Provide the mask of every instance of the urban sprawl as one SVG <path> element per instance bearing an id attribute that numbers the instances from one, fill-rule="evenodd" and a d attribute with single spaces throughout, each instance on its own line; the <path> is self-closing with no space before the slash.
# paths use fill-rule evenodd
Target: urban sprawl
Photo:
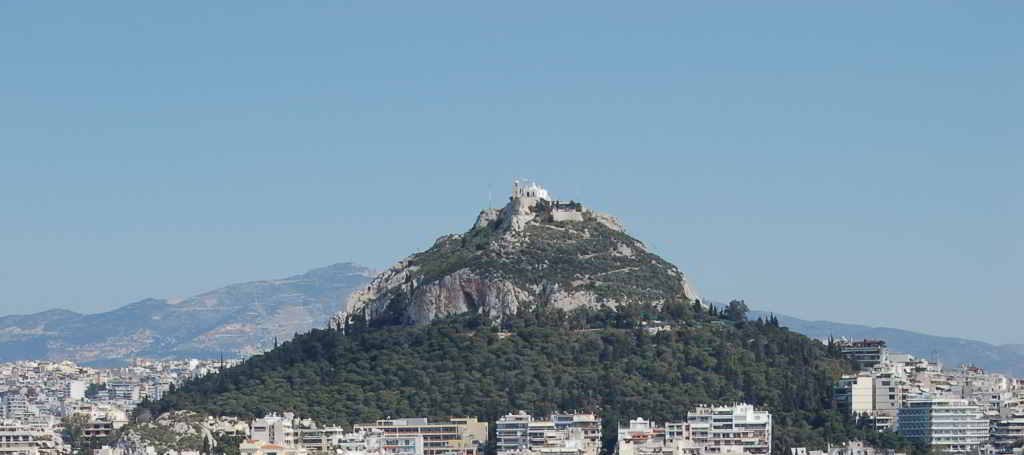
<path id="1" fill-rule="evenodd" d="M 939 362 L 890 351 L 882 340 L 830 340 L 831 345 L 858 364 L 860 372 L 842 377 L 835 385 L 834 398 L 838 406 L 879 431 L 892 431 L 927 444 L 940 453 L 1024 455 L 1024 381 L 970 366 L 946 369 Z M 82 440 L 100 442 L 93 455 L 198 455 L 197 451 L 161 450 L 142 441 L 111 437 L 128 424 L 133 409 L 144 400 L 156 400 L 181 382 L 229 367 L 234 362 L 189 360 L 185 361 L 135 361 L 130 367 L 103 369 L 83 367 L 69 362 L 20 362 L 0 364 L 0 455 L 55 455 L 71 453 Z M 598 414 L 569 411 L 537 416 L 527 410 L 512 410 L 495 422 L 483 422 L 472 416 L 435 421 L 417 417 L 391 418 L 344 427 L 326 425 L 286 412 L 249 421 L 233 417 L 202 417 L 201 425 L 208 434 L 231 435 L 239 442 L 235 451 L 241 455 L 478 455 L 490 441 L 499 455 L 597 455 L 601 448 L 602 422 Z M 620 455 L 764 455 L 772 453 L 772 416 L 769 410 L 742 403 L 682 409 L 677 421 L 654 422 L 637 415 L 617 428 L 616 452 Z M 857 441 L 849 441 L 821 451 L 793 448 L 792 455 L 895 455 L 891 451 L 877 450 Z"/>

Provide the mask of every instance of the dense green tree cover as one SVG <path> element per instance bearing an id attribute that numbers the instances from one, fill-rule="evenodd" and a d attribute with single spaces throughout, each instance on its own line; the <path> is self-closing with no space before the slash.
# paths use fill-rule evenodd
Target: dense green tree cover
<path id="1" fill-rule="evenodd" d="M 567 312 L 540 308 L 526 311 L 497 326 L 476 315 L 462 315 L 419 327 L 402 326 L 372 327 L 358 322 L 344 330 L 314 330 L 225 372 L 191 381 L 149 407 L 155 412 L 188 409 L 220 415 L 258 416 L 270 411 L 293 411 L 302 416 L 344 425 L 392 416 L 476 416 L 491 422 L 507 412 L 522 409 L 539 415 L 558 410 L 598 411 L 604 418 L 606 448 L 613 446 L 617 424 L 636 416 L 662 421 L 683 418 L 688 410 L 700 404 L 747 402 L 769 409 L 775 418 L 775 449 L 779 455 L 794 446 L 816 447 L 857 438 L 880 442 L 886 446 L 907 448 L 899 437 L 875 434 L 835 409 L 830 397 L 833 380 L 852 367 L 822 344 L 779 327 L 776 321 L 731 321 L 709 313 L 698 305 L 668 304 L 661 308 L 636 306 Z"/>
<path id="2" fill-rule="evenodd" d="M 106 384 L 89 383 L 85 391 L 85 397 L 87 398 L 94 399 L 98 396 L 99 392 L 106 389 Z"/>

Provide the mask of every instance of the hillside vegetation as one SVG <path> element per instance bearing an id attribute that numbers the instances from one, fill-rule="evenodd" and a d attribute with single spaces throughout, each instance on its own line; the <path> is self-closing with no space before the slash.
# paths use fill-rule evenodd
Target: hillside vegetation
<path id="1" fill-rule="evenodd" d="M 660 421 L 678 419 L 697 404 L 747 402 L 772 410 L 775 421 L 775 452 L 783 455 L 792 446 L 824 447 L 828 443 L 858 438 L 872 440 L 888 447 L 908 447 L 898 437 L 867 432 L 834 408 L 830 398 L 833 379 L 852 367 L 822 344 L 778 326 L 776 320 L 745 322 L 742 314 L 717 315 L 696 305 L 670 303 L 660 308 L 637 306 L 567 311 L 542 307 L 526 308 L 497 326 L 472 313 L 437 320 L 428 325 L 371 328 L 359 320 L 345 330 L 314 330 L 224 372 L 187 383 L 161 401 L 144 405 L 152 413 L 186 409 L 216 414 L 252 417 L 271 411 L 294 411 L 301 416 L 344 425 L 392 416 L 475 416 L 492 421 L 509 411 L 522 409 L 539 415 L 557 410 L 589 410 L 603 415 L 606 449 L 613 447 L 617 424 L 637 415 Z M 660 331 L 648 330 L 653 319 L 665 322 L 668 328 Z"/>

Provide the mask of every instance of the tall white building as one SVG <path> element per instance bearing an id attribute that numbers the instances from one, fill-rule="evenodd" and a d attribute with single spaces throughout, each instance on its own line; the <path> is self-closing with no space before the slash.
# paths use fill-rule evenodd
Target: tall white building
<path id="1" fill-rule="evenodd" d="M 772 446 L 772 416 L 766 411 L 760 411 L 748 404 L 739 404 L 732 406 L 721 406 L 713 407 L 701 406 L 688 413 L 687 419 L 694 443 L 704 447 L 705 453 L 729 453 L 737 448 L 746 454 L 770 454 Z"/>
<path id="2" fill-rule="evenodd" d="M 835 389 L 834 396 L 836 400 L 842 408 L 855 415 L 863 415 L 868 414 L 874 411 L 874 377 L 866 371 L 855 375 L 844 375 L 837 384 Z"/>
<path id="3" fill-rule="evenodd" d="M 905 407 L 900 409 L 898 415 L 898 430 L 901 435 L 910 439 L 922 440 L 937 450 L 946 453 L 965 453 L 974 452 L 987 441 L 989 434 L 989 423 L 978 406 L 969 404 L 967 400 L 946 398 L 914 399 Z"/>
<path id="4" fill-rule="evenodd" d="M 525 412 L 520 410 L 518 413 L 510 413 L 499 419 L 496 423 L 496 445 L 498 453 L 525 451 L 530 448 L 529 437 L 530 425 L 533 421 L 533 417 Z"/>
<path id="5" fill-rule="evenodd" d="M 251 439 L 257 441 L 267 444 L 277 445 L 287 448 L 293 448 L 297 446 L 298 439 L 294 426 L 294 414 L 290 413 L 285 413 L 282 415 L 274 414 L 270 414 L 253 422 L 251 426 Z"/>
<path id="6" fill-rule="evenodd" d="M 67 400 L 76 401 L 84 399 L 87 386 L 84 381 L 70 380 L 65 385 L 64 395 Z"/>
<path id="7" fill-rule="evenodd" d="M 28 400 L 25 396 L 17 393 L 7 393 L 2 396 L 2 407 L 2 413 L 4 418 L 11 419 L 21 419 L 32 414 L 32 410 Z"/>

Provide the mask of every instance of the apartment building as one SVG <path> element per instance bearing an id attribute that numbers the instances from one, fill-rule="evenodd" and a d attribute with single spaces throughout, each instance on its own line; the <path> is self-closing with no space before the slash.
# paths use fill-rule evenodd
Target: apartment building
<path id="1" fill-rule="evenodd" d="M 496 445 L 498 453 L 504 453 L 526 451 L 530 448 L 530 424 L 533 423 L 533 417 L 522 410 L 517 413 L 510 413 L 502 417 L 495 423 L 496 439 Z"/>
<path id="2" fill-rule="evenodd" d="M 705 453 L 715 454 L 722 453 L 730 453 L 735 449 L 739 449 L 745 454 L 770 454 L 772 445 L 772 416 L 766 411 L 760 411 L 748 404 L 738 404 L 731 406 L 701 406 L 688 413 L 687 420 L 693 441 L 704 449 Z"/>
<path id="3" fill-rule="evenodd" d="M 239 447 L 240 455 L 307 455 L 308 452 L 304 448 L 295 446 L 291 447 L 287 447 L 277 444 L 268 443 L 260 440 L 251 439 L 242 442 Z"/>
<path id="4" fill-rule="evenodd" d="M 445 422 L 430 422 L 425 418 L 385 419 L 367 424 L 358 424 L 354 426 L 355 431 L 373 432 L 378 430 L 384 436 L 383 448 L 386 453 L 413 453 L 427 455 L 478 455 L 488 438 L 488 424 L 473 418 L 452 418 Z M 411 450 L 419 450 L 419 452 L 408 452 Z"/>
<path id="5" fill-rule="evenodd" d="M 96 419 L 90 419 L 83 428 L 82 437 L 90 439 L 104 439 L 110 437 L 114 432 L 127 424 L 128 420 L 119 420 L 108 417 L 104 417 Z"/>
<path id="6" fill-rule="evenodd" d="M 331 452 L 350 434 L 341 427 L 333 426 L 319 428 L 315 426 L 309 428 L 298 428 L 295 432 L 296 444 L 311 452 Z"/>
<path id="7" fill-rule="evenodd" d="M 62 439 L 47 426 L 29 425 L 14 420 L 1 420 L 0 425 L 0 455 L 57 455 L 65 452 Z"/>
<path id="8" fill-rule="evenodd" d="M 873 385 L 872 410 L 868 415 L 874 419 L 875 428 L 880 431 L 885 430 L 893 430 L 896 426 L 899 409 L 905 405 L 907 388 L 904 377 L 892 368 L 880 370 L 876 368 L 872 379 Z"/>
<path id="9" fill-rule="evenodd" d="M 703 452 L 703 448 L 693 441 L 688 423 L 684 422 L 666 422 L 663 426 L 659 426 L 654 422 L 640 418 L 630 420 L 628 424 L 619 427 L 616 451 L 617 455 L 699 455 Z"/>
<path id="10" fill-rule="evenodd" d="M 578 430 L 586 441 L 595 442 L 600 443 L 602 430 L 601 421 L 597 415 L 592 413 L 555 413 L 550 416 L 550 420 L 558 430 Z"/>
<path id="11" fill-rule="evenodd" d="M 936 450 L 947 453 L 973 453 L 989 439 L 989 423 L 978 406 L 969 404 L 968 400 L 945 398 L 912 399 L 898 414 L 898 432 L 906 438 L 921 440 L 930 445 Z"/>
<path id="12" fill-rule="evenodd" d="M 338 455 L 354 455 L 383 454 L 383 433 L 379 432 L 355 432 L 345 433 L 332 440 L 333 452 Z M 422 438 L 419 438 L 418 448 L 422 452 Z"/>
<path id="13" fill-rule="evenodd" d="M 835 386 L 833 395 L 839 406 L 846 411 L 858 416 L 868 414 L 874 411 L 874 377 L 869 373 L 864 372 L 853 375 L 846 375 L 842 376 Z"/>
<path id="14" fill-rule="evenodd" d="M 1001 420 L 995 424 L 992 433 L 992 442 L 997 448 L 1006 449 L 1011 449 L 1024 443 L 1024 410 L 1008 418 Z"/>
<path id="15" fill-rule="evenodd" d="M 297 434 L 294 424 L 295 417 L 293 413 L 285 413 L 281 415 L 272 413 L 259 419 L 255 419 L 251 425 L 251 439 L 265 444 L 278 445 L 287 448 L 294 448 L 299 446 Z"/>
<path id="16" fill-rule="evenodd" d="M 838 347 L 843 355 L 856 363 L 859 369 L 863 370 L 871 368 L 879 364 L 887 362 L 889 353 L 886 342 L 881 340 L 868 340 L 852 341 L 842 340 L 837 342 Z"/>
<path id="17" fill-rule="evenodd" d="M 25 396 L 18 393 L 13 393 L 9 392 L 4 394 L 0 399 L 0 408 L 2 408 L 2 417 L 8 419 L 21 419 L 33 414 L 33 410 Z"/>
<path id="18" fill-rule="evenodd" d="M 600 450 L 601 428 L 600 419 L 593 413 L 554 413 L 546 419 L 538 419 L 522 411 L 505 415 L 496 422 L 497 451 L 503 454 L 522 453 L 569 454 L 595 454 Z"/>
<path id="19" fill-rule="evenodd" d="M 83 381 L 73 380 L 65 382 L 64 389 L 64 399 L 70 401 L 76 401 L 84 399 L 87 388 L 87 384 Z"/>

